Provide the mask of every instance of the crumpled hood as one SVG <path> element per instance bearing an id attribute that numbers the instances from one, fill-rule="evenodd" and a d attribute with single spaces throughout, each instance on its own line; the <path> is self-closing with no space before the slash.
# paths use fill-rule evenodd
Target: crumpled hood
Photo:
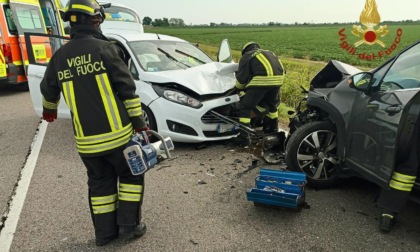
<path id="1" fill-rule="evenodd" d="M 231 63 L 214 62 L 206 64 L 185 69 L 186 70 L 177 70 L 158 72 L 144 72 L 140 74 L 140 78 L 142 81 L 158 83 L 176 83 L 186 87 L 200 95 L 207 94 L 213 94 L 224 93 L 235 86 L 236 79 L 234 74 L 238 67 L 238 63 Z"/>

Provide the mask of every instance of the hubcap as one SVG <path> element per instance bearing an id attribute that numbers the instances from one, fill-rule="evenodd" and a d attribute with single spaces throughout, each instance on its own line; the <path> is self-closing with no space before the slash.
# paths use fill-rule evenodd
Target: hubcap
<path id="1" fill-rule="evenodd" d="M 319 130 L 311 133 L 304 138 L 300 144 L 298 149 L 297 158 L 298 163 L 300 168 L 307 176 L 317 180 L 326 180 L 331 178 L 334 176 L 336 171 L 335 166 L 339 163 L 337 154 L 336 141 L 337 141 L 335 133 L 331 131 L 327 130 Z"/>

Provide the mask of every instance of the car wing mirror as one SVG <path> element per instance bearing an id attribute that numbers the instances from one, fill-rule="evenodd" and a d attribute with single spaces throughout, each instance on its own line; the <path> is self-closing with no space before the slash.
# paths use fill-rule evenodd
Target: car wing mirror
<path id="1" fill-rule="evenodd" d="M 217 61 L 220 62 L 232 63 L 233 61 L 233 60 L 232 56 L 228 39 L 223 39 L 221 43 L 217 57 Z"/>
<path id="2" fill-rule="evenodd" d="M 374 81 L 373 74 L 369 72 L 362 72 L 351 76 L 348 80 L 349 86 L 359 91 L 368 92 L 371 86 L 371 85 Z"/>

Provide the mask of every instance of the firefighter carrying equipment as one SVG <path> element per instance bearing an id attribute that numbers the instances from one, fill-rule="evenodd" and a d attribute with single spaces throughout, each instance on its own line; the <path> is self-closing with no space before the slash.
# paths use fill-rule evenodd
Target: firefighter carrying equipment
<path id="1" fill-rule="evenodd" d="M 43 96 L 43 108 L 45 112 L 56 112 L 61 91 L 71 113 L 78 152 L 82 156 L 99 156 L 110 152 L 114 149 L 125 145 L 129 140 L 134 128 L 144 128 L 145 124 L 142 114 L 140 99 L 135 93 L 136 87 L 127 67 L 123 61 L 117 47 L 103 36 L 99 28 L 86 25 L 77 25 L 71 29 L 71 40 L 54 54 L 46 71 L 44 78 L 41 82 L 41 92 Z"/>

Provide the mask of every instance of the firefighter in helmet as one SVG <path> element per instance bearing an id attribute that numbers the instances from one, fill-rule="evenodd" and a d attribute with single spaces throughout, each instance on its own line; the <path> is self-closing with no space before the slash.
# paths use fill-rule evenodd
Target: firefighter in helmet
<path id="1" fill-rule="evenodd" d="M 70 22 L 70 41 L 57 50 L 48 64 L 45 75 L 41 83 L 41 92 L 43 96 L 43 119 L 52 123 L 57 117 L 57 108 L 61 92 L 71 113 L 75 138 L 78 152 L 87 170 L 89 194 L 89 203 L 94 227 L 97 246 L 103 246 L 121 236 L 131 239 L 141 237 L 146 231 L 146 226 L 141 220 L 141 208 L 143 196 L 144 175 L 133 176 L 123 155 L 123 150 L 134 131 L 139 132 L 147 129 L 142 113 L 140 98 L 135 92 L 136 87 L 119 48 L 102 34 L 100 27 L 105 18 L 103 8 L 94 0 L 69 0 L 62 15 L 63 20 Z"/>
<path id="2" fill-rule="evenodd" d="M 236 73 L 236 89 L 245 91 L 245 95 L 242 96 L 239 107 L 239 122 L 245 125 L 251 127 L 251 114 L 255 113 L 257 116 L 264 115 L 263 124 L 263 130 L 265 134 L 278 132 L 278 110 L 280 90 L 280 86 L 283 84 L 285 71 L 280 59 L 271 51 L 261 49 L 257 43 L 253 42 L 247 42 L 242 49 L 242 57 L 239 63 L 238 71 Z M 241 131 L 238 136 L 234 139 L 234 143 L 241 146 L 246 146 L 250 144 L 250 138 L 246 132 Z"/>

